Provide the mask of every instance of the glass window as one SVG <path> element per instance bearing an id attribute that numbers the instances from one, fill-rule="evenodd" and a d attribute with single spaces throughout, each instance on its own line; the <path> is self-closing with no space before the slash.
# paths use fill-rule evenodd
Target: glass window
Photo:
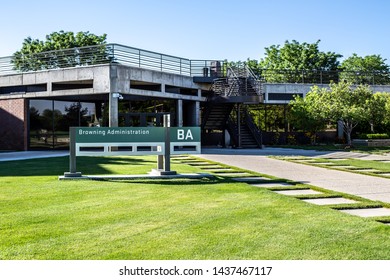
<path id="1" fill-rule="evenodd" d="M 30 112 L 29 116 L 30 130 L 29 128 L 30 149 L 65 149 L 69 148 L 69 127 L 74 126 L 95 126 L 99 123 L 96 117 L 95 104 L 91 103 L 45 100 L 30 100 Z"/>

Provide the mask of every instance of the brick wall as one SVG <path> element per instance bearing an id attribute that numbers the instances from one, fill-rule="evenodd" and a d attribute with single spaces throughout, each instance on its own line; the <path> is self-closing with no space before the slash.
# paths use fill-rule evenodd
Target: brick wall
<path id="1" fill-rule="evenodd" d="M 9 99 L 7 100 L 0 100 L 0 150 L 27 150 L 27 123 L 28 101 L 24 99 Z"/>

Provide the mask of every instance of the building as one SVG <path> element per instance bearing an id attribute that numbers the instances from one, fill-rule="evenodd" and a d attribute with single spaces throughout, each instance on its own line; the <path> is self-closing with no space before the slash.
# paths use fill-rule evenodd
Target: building
<path id="1" fill-rule="evenodd" d="M 103 45 L 42 53 L 29 58 L 26 71 L 14 71 L 11 57 L 0 58 L 0 150 L 59 149 L 68 147 L 69 139 L 69 126 L 136 126 L 161 125 L 163 114 L 171 114 L 172 126 L 202 126 L 202 142 L 210 145 L 231 143 L 238 147 L 261 147 L 261 134 L 251 117 L 244 109 L 249 104 L 287 104 L 297 94 L 304 96 L 313 84 L 269 84 L 259 80 L 246 65 L 229 67 L 225 61 L 217 60 L 192 60 L 153 52 L 116 44 Z"/>

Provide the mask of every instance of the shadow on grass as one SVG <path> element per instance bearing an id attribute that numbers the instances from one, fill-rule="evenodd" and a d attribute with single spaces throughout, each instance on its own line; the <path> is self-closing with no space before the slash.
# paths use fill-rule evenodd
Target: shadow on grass
<path id="1" fill-rule="evenodd" d="M 69 171 L 69 157 L 58 157 L 56 158 L 51 158 L 33 159 L 16 161 L 0 162 L 0 176 L 47 176 L 54 175 L 56 176 L 61 175 L 65 172 Z M 92 174 L 115 174 L 104 166 L 126 165 L 131 166 L 151 165 L 156 164 L 154 160 L 136 158 L 112 157 L 77 157 L 77 171 L 81 170 L 83 173 Z"/>
<path id="2" fill-rule="evenodd" d="M 108 179 L 103 181 L 119 183 L 128 184 L 140 183 L 146 185 L 157 185 L 162 186 L 160 185 L 169 186 L 190 186 L 194 185 L 199 186 L 200 184 L 211 185 L 216 184 L 220 184 L 237 183 L 227 178 L 213 177 L 212 178 L 192 179 L 185 179 L 181 178 L 175 179 L 140 179 L 122 180 L 118 180 Z"/>
<path id="3" fill-rule="evenodd" d="M 297 149 L 310 150 L 314 150 L 324 152 L 328 152 L 326 151 L 333 152 L 337 151 L 348 152 L 362 152 L 366 153 L 379 154 L 390 153 L 390 146 L 380 147 L 355 146 L 351 148 L 347 147 L 345 146 L 347 145 L 280 145 L 278 146 L 273 146 L 275 147 L 286 148 Z"/>
<path id="4" fill-rule="evenodd" d="M 134 183 L 141 183 L 147 185 L 154 185 L 159 184 L 157 185 L 176 186 L 183 186 L 198 185 L 203 183 L 208 185 L 213 184 L 243 184 L 246 182 L 239 182 L 234 180 L 230 177 L 224 177 L 216 175 L 212 177 L 207 177 L 199 179 L 192 179 L 188 178 L 188 179 L 183 178 L 171 179 L 128 179 L 124 180 L 106 179 L 99 179 L 99 181 L 103 181 L 121 183 L 129 184 Z M 259 182 L 253 182 L 255 183 L 262 184 L 266 185 L 270 183 L 288 183 L 294 186 L 298 184 L 302 184 L 302 182 L 295 182 L 284 179 L 273 179 Z"/>

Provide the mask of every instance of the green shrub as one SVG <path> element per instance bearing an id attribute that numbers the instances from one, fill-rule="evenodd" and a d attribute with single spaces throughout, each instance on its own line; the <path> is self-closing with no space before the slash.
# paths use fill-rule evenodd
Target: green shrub
<path id="1" fill-rule="evenodd" d="M 389 137 L 390 136 L 386 133 L 377 133 L 375 134 L 369 134 L 365 135 L 367 136 L 367 139 L 388 139 Z"/>

